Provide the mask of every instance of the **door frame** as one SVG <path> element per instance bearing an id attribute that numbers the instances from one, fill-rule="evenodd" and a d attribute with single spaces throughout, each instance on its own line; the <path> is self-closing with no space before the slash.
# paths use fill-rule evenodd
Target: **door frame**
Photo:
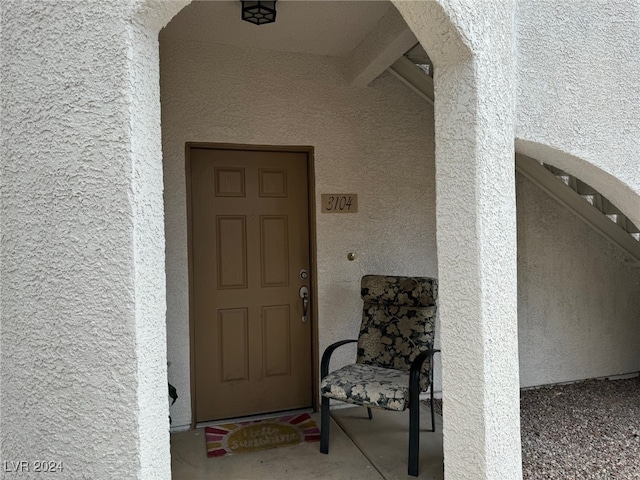
<path id="1" fill-rule="evenodd" d="M 191 406 L 191 429 L 196 428 L 195 362 L 195 345 L 194 330 L 195 320 L 193 314 L 193 264 L 192 245 L 191 178 L 191 162 L 190 153 L 192 148 L 203 148 L 217 150 L 238 150 L 272 152 L 288 152 L 305 153 L 307 158 L 308 183 L 307 187 L 308 195 L 309 247 L 310 269 L 309 273 L 311 297 L 311 334 L 312 396 L 312 404 L 314 411 L 318 411 L 319 384 L 318 386 L 319 370 L 318 318 L 317 259 L 316 209 L 314 146 L 290 146 L 258 145 L 203 142 L 185 142 L 185 164 L 186 186 L 188 272 L 189 314 L 190 382 Z"/>

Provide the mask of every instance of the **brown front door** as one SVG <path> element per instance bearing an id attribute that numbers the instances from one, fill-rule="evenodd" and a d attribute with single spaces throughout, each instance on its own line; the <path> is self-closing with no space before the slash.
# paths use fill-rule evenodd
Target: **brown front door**
<path id="1" fill-rule="evenodd" d="M 303 300 L 300 296 L 301 286 L 310 286 L 308 278 L 301 278 L 301 271 L 310 272 L 307 153 L 287 151 L 264 151 L 191 145 L 189 149 L 191 249 L 191 299 L 194 353 L 196 422 L 307 407 L 312 406 L 312 333 L 309 307 L 307 317 L 303 320 Z"/>

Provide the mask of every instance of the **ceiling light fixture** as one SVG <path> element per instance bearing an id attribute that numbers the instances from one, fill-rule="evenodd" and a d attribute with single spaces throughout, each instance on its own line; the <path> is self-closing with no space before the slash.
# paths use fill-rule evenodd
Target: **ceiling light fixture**
<path id="1" fill-rule="evenodd" d="M 242 19 L 246 21 L 257 25 L 261 25 L 275 22 L 276 16 L 276 9 L 275 5 L 277 0 L 266 1 L 262 0 L 252 1 L 242 0 Z"/>

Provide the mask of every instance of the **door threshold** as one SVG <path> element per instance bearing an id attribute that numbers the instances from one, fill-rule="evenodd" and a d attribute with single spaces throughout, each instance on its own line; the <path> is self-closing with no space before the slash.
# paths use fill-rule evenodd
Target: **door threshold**
<path id="1" fill-rule="evenodd" d="M 205 422 L 197 422 L 195 428 L 201 428 L 214 426 L 223 424 L 245 422 L 262 420 L 271 418 L 275 418 L 290 415 L 296 415 L 306 413 L 313 413 L 314 409 L 312 407 L 299 409 L 280 411 L 248 416 L 230 418 Z"/>

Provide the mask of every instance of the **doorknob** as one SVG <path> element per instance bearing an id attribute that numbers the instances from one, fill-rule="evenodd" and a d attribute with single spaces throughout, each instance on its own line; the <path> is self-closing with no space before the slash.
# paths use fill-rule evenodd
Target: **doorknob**
<path id="1" fill-rule="evenodd" d="M 303 285 L 300 289 L 299 294 L 302 299 L 303 303 L 303 314 L 301 319 L 302 323 L 307 323 L 308 320 L 307 313 L 309 301 L 309 292 L 308 287 L 304 286 Z"/>

